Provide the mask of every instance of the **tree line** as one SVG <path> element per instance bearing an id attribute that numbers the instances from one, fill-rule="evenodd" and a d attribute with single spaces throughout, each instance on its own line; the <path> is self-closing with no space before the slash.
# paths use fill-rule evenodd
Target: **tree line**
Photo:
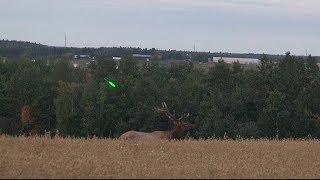
<path id="1" fill-rule="evenodd" d="M 114 138 L 129 130 L 146 131 L 164 130 L 169 129 L 171 125 L 167 118 L 156 113 L 153 109 L 165 101 L 171 110 L 175 110 L 176 114 L 187 113 L 191 114 L 187 121 L 195 124 L 196 128 L 192 130 L 190 136 L 194 138 L 220 138 L 226 136 L 233 138 L 305 138 L 309 137 L 320 138 L 320 72 L 315 59 L 310 56 L 305 60 L 287 53 L 280 61 L 274 61 L 266 56 L 261 59 L 261 64 L 255 69 L 244 69 L 242 65 L 237 62 L 230 64 L 220 61 L 207 71 L 196 67 L 190 62 L 167 65 L 154 61 L 139 63 L 127 55 L 118 62 L 112 61 L 112 56 L 102 55 L 96 57 L 96 62 L 85 69 L 73 68 L 68 61 L 61 59 L 52 59 L 32 61 L 28 59 L 23 59 L 19 61 L 8 61 L 0 64 L 0 133 L 14 135 L 35 133 L 42 134 L 48 131 L 53 134 L 58 133 L 63 136 L 88 137 L 96 136 Z M 115 89 L 106 83 L 105 79 L 111 80 L 117 84 Z"/>
<path id="2" fill-rule="evenodd" d="M 190 51 L 166 50 L 161 50 L 153 48 L 147 49 L 148 48 L 120 47 L 109 47 L 91 48 L 87 47 L 83 48 L 69 47 L 62 47 L 48 46 L 36 43 L 20 41 L 0 40 L 0 61 L 2 56 L 12 60 L 29 59 L 55 59 L 69 54 L 76 55 L 84 54 L 93 57 L 99 56 L 107 54 L 110 56 L 116 57 L 129 56 L 133 54 L 146 54 L 151 55 L 154 59 L 163 60 L 182 60 L 191 59 L 196 62 L 207 62 L 208 58 L 217 57 L 226 57 L 249 58 L 254 58 L 258 59 L 262 58 L 265 54 L 254 54 L 250 53 L 244 54 L 237 53 L 217 52 L 194 52 Z M 265 55 L 269 58 L 278 61 L 284 57 L 284 55 Z M 317 61 L 320 61 L 320 57 L 315 57 Z"/>

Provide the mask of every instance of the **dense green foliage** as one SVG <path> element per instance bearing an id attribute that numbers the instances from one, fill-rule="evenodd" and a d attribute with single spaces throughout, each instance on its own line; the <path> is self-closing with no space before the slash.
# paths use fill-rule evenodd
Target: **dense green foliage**
<path id="1" fill-rule="evenodd" d="M 100 56 L 96 58 L 96 62 L 85 69 L 73 68 L 64 59 L 31 61 L 27 59 L 19 61 L 8 61 L 0 64 L 0 132 L 8 134 L 20 134 L 32 132 L 44 133 L 44 131 L 57 132 L 64 136 L 83 136 L 116 137 L 128 130 L 149 131 L 170 129 L 170 122 L 162 115 L 155 113 L 154 108 L 165 101 L 169 107 L 177 113 L 189 112 L 191 116 L 188 120 L 197 126 L 190 134 L 195 138 L 221 137 L 226 136 L 233 138 L 240 137 L 253 138 L 300 138 L 309 137 L 320 138 L 320 72 L 315 60 L 312 56 L 305 60 L 288 54 L 279 62 L 275 63 L 265 56 L 257 69 L 251 69 L 245 70 L 238 62 L 230 65 L 220 61 L 207 72 L 193 66 L 192 62 L 168 65 L 162 65 L 157 61 L 144 62 L 141 66 L 129 56 L 117 63 L 109 56 Z M 32 108 L 30 123 L 21 123 L 22 109 L 25 105 Z M 105 78 L 110 79 L 117 83 L 117 88 L 112 88 L 105 82 Z"/>

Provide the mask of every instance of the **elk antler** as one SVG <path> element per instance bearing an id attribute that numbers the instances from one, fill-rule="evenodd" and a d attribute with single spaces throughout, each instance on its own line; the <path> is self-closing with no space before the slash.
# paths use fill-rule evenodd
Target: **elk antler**
<path id="1" fill-rule="evenodd" d="M 179 119 L 178 120 L 175 116 L 175 112 L 173 109 L 173 114 L 171 114 L 165 102 L 162 103 L 162 108 L 159 108 L 159 107 L 155 109 L 156 111 L 156 112 L 160 113 L 164 113 L 168 118 L 174 122 L 180 121 L 178 122 L 180 122 L 184 119 L 190 116 L 189 112 L 188 114 L 183 113 Z"/>
<path id="2" fill-rule="evenodd" d="M 190 113 L 187 114 L 187 116 L 184 112 L 178 120 L 178 121 L 182 121 L 180 120 L 185 119 L 190 116 Z"/>
<path id="3" fill-rule="evenodd" d="M 165 102 L 162 103 L 162 108 L 159 108 L 159 107 L 154 110 L 159 113 L 164 113 L 169 119 L 173 121 L 177 121 L 176 117 L 175 116 L 175 111 L 172 112 L 174 112 L 173 116 L 168 109 L 168 108 Z"/>

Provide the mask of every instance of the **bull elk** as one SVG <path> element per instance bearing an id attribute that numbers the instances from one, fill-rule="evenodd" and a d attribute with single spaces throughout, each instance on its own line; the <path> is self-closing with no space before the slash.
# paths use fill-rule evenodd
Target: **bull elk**
<path id="1" fill-rule="evenodd" d="M 175 113 L 171 114 L 167 107 L 166 103 L 163 102 L 161 108 L 155 108 L 156 112 L 164 114 L 170 119 L 174 126 L 171 130 L 163 131 L 146 132 L 130 131 L 126 132 L 119 137 L 119 139 L 128 140 L 151 140 L 162 139 L 166 140 L 177 139 L 183 139 L 188 131 L 194 128 L 196 126 L 193 124 L 191 124 L 184 120 L 190 115 L 188 112 L 187 116 L 184 112 L 179 119 L 175 117 Z"/>

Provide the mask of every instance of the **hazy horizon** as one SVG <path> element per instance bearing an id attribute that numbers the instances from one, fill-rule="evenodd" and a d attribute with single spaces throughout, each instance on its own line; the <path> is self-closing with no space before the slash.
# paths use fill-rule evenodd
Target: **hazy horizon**
<path id="1" fill-rule="evenodd" d="M 55 1 L 31 0 L 0 0 L 1 4 L 0 11 L 0 19 L 3 25 L 0 29 L 0 39 L 17 40 L 34 42 L 52 46 L 64 46 L 64 36 L 67 35 L 67 46 L 78 47 L 127 47 L 154 48 L 164 50 L 172 49 L 192 52 L 195 44 L 196 51 L 211 52 L 283 54 L 288 51 L 296 55 L 305 55 L 306 51 L 314 56 L 320 56 L 320 33 L 320 13 L 317 9 L 320 5 L 320 0 L 272 0 L 268 1 L 256 0 L 200 0 L 196 1 L 188 0 L 159 0 L 155 1 L 149 0 L 110 0 L 106 1 L 100 0 L 71 0 L 65 1 L 59 0 Z"/>

